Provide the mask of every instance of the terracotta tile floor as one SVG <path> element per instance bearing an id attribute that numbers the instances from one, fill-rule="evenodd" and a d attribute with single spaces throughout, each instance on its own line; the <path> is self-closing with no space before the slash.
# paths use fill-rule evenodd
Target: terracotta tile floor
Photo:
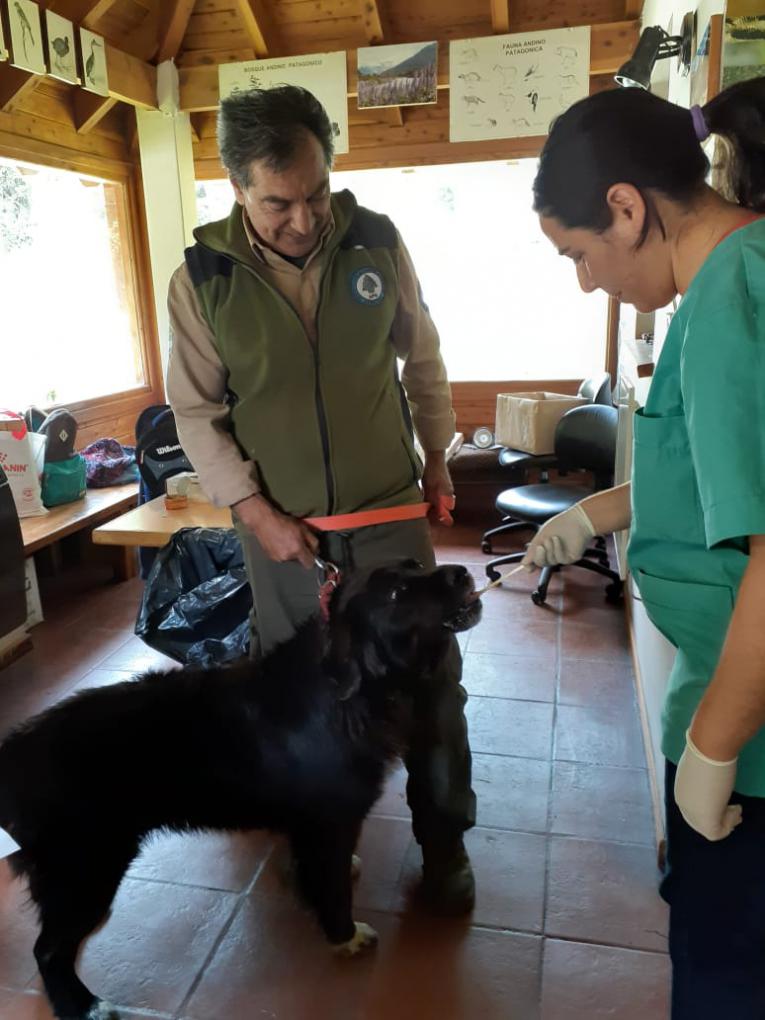
<path id="1" fill-rule="evenodd" d="M 180 1018 L 184 1020 L 549 1020 L 662 1020 L 669 1014 L 665 908 L 658 896 L 653 824 L 623 613 L 603 602 L 603 584 L 589 573 L 569 569 L 552 580 L 548 608 L 536 608 L 529 599 L 530 580 L 520 575 L 486 597 L 484 621 L 462 639 L 479 825 L 466 836 L 479 884 L 476 911 L 468 922 L 446 922 L 423 915 L 409 901 L 421 861 L 410 831 L 403 770 L 395 770 L 362 835 L 363 870 L 356 889 L 356 915 L 380 931 L 379 949 L 364 959 L 338 962 L 327 951 L 312 920 L 293 900 L 279 879 L 279 843 L 266 834 L 160 836 L 135 863 L 121 887 L 109 922 L 86 944 L 79 967 L 86 981 L 133 1019 Z M 0 732 L 79 688 L 112 683 L 165 660 L 131 635 L 141 582 L 113 585 L 97 570 L 92 576 L 58 577 L 42 588 L 47 621 L 34 630 L 34 650 L 0 673 Z M 50 1020 L 31 952 L 37 926 L 23 891 L 0 862 L 0 1017 L 4 1020 Z M 462 528 L 438 535 L 441 562 L 463 562 L 484 577 L 477 528 Z"/>

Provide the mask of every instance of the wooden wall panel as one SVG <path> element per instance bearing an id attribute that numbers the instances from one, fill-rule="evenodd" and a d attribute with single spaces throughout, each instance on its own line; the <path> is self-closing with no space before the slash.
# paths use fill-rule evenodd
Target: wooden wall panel
<path id="1" fill-rule="evenodd" d="M 487 426 L 493 430 L 496 416 L 496 398 L 498 393 L 534 391 L 543 390 L 575 395 L 582 380 L 542 380 L 454 382 L 451 384 L 453 405 L 457 420 L 457 431 L 462 431 L 468 441 L 478 426 Z"/>

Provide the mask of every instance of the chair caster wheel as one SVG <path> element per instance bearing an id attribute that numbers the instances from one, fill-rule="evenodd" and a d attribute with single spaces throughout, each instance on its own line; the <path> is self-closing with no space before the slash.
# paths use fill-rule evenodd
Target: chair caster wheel
<path id="1" fill-rule="evenodd" d="M 538 590 L 534 590 L 531 594 L 531 599 L 534 604 L 538 606 L 543 606 L 545 603 L 546 595 L 542 593 Z"/>
<path id="2" fill-rule="evenodd" d="M 495 581 L 500 578 L 501 575 L 500 572 L 493 568 L 486 568 L 486 575 L 491 581 Z"/>
<path id="3" fill-rule="evenodd" d="M 618 604 L 622 599 L 623 584 L 620 580 L 619 582 L 613 582 L 606 587 L 605 592 L 606 601 L 611 604 Z"/>
<path id="4" fill-rule="evenodd" d="M 481 548 L 483 553 L 489 555 L 493 552 L 492 545 L 489 540 L 483 540 L 481 543 Z"/>

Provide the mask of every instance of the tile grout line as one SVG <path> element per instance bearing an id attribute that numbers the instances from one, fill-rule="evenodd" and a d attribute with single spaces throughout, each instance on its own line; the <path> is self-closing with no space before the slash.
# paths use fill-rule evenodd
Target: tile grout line
<path id="1" fill-rule="evenodd" d="M 178 1018 L 182 1017 L 203 979 L 209 966 L 217 953 L 221 945 L 241 911 L 245 903 L 274 852 L 273 846 L 270 851 L 260 862 L 251 880 L 239 894 L 230 914 L 201 965 L 180 1005 L 173 1015 Z"/>
<path id="2" fill-rule="evenodd" d="M 545 866 L 542 903 L 541 935 L 537 1001 L 541 1010 L 543 998 L 544 974 L 544 961 L 546 941 L 546 926 L 549 894 L 552 841 L 551 837 L 555 764 L 555 756 L 557 733 L 557 719 L 560 694 L 560 682 L 562 667 L 562 643 L 563 615 L 561 611 L 557 616 L 555 658 L 555 680 L 550 743 L 550 768 L 548 781 L 545 850 Z M 558 609 L 562 610 L 563 596 L 562 591 L 558 596 Z M 562 587 L 566 587 L 564 579 Z"/>

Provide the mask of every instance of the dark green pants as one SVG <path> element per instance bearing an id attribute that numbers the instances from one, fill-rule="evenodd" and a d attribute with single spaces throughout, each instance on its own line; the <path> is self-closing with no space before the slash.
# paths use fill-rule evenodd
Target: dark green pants
<path id="1" fill-rule="evenodd" d="M 475 796 L 471 788 L 471 761 L 464 710 L 467 695 L 461 684 L 462 660 L 457 640 L 453 638 L 448 652 L 437 671 L 425 681 L 412 708 L 412 722 L 405 762 L 408 772 L 407 799 L 413 815 L 413 832 L 420 843 L 431 839 L 442 841 L 458 835 L 475 824 Z M 306 569 L 296 562 L 280 564 L 267 559 L 255 538 L 238 525 L 254 600 L 253 653 L 258 657 L 292 636 L 297 627 L 318 610 L 319 571 Z M 392 562 L 410 556 L 430 569 L 436 565 L 427 521 L 413 520 L 357 529 L 342 534 L 328 533 L 322 536 L 321 555 L 344 571 Z"/>

